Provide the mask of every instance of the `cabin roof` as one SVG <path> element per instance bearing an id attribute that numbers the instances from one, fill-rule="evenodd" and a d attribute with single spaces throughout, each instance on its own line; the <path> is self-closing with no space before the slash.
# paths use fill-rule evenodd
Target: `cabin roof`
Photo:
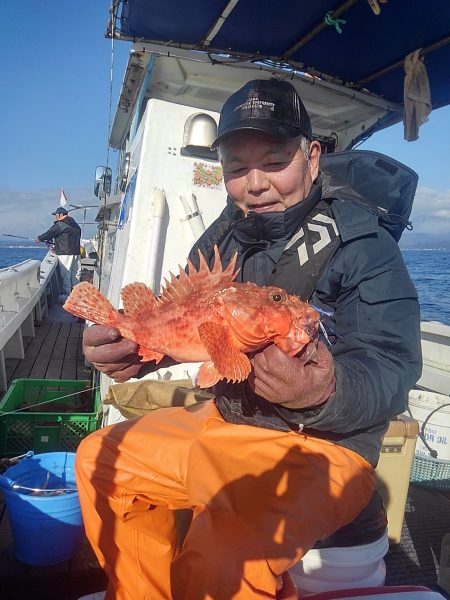
<path id="1" fill-rule="evenodd" d="M 109 34 L 120 39 L 151 42 L 170 47 L 207 51 L 211 54 L 227 54 L 236 60 L 259 61 L 270 64 L 277 63 L 318 76 L 322 79 L 376 95 L 394 103 L 403 103 L 404 59 L 409 53 L 422 49 L 431 89 L 432 107 L 436 108 L 450 103 L 450 79 L 447 74 L 450 61 L 450 4 L 447 0 L 321 0 L 311 2 L 287 0 L 132 0 L 117 0 L 114 4 L 116 11 L 109 24 Z M 380 13 L 375 14 L 377 5 Z"/>

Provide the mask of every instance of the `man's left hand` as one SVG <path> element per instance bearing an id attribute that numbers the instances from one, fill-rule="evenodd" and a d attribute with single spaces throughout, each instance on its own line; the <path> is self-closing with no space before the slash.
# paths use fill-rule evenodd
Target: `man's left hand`
<path id="1" fill-rule="evenodd" d="M 314 356 L 306 363 L 303 358 L 291 357 L 280 349 L 274 344 L 269 345 L 251 359 L 253 368 L 249 380 L 250 386 L 260 396 L 273 403 L 281 405 L 291 409 L 309 408 L 324 403 L 335 392 L 335 379 L 333 357 L 324 344 L 319 342 Z"/>

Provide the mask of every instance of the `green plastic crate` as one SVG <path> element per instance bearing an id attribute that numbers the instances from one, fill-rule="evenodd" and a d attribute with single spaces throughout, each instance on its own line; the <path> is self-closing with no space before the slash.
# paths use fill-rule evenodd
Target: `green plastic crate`
<path id="1" fill-rule="evenodd" d="M 428 488 L 450 490 L 450 461 L 419 455 L 415 455 L 412 468 L 410 480 L 415 483 Z"/>
<path id="2" fill-rule="evenodd" d="M 81 440 L 100 426 L 101 419 L 99 394 L 93 395 L 91 382 L 84 380 L 16 379 L 10 385 L 0 404 L 0 454 L 5 456 L 21 454 L 31 450 L 37 453 L 55 451 L 75 451 Z"/>

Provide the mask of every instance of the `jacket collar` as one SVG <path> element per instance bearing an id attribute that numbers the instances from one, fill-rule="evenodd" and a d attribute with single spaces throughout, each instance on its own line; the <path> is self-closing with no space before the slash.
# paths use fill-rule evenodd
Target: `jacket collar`
<path id="1" fill-rule="evenodd" d="M 336 225 L 343 242 L 347 242 L 356 238 L 377 233 L 379 226 L 379 215 L 375 212 L 370 211 L 367 207 L 360 206 L 355 201 L 339 199 L 334 198 L 331 206 Z"/>

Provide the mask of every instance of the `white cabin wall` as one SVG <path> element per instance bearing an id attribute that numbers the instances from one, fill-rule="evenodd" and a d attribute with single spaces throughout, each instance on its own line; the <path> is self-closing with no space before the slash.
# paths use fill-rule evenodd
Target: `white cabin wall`
<path id="1" fill-rule="evenodd" d="M 219 166 L 217 162 L 183 156 L 180 153 L 183 139 L 184 125 L 189 116 L 200 111 L 189 107 L 154 99 L 149 99 L 143 121 L 142 145 L 139 160 L 136 188 L 131 217 L 130 234 L 122 285 L 135 281 L 149 282 L 147 276 L 151 258 L 149 254 L 152 236 L 154 196 L 156 189 L 164 191 L 167 202 L 166 218 L 167 222 L 167 231 L 163 251 L 162 272 L 166 277 L 170 271 L 178 272 L 178 264 L 184 265 L 188 254 L 195 240 L 189 224 L 185 218 L 185 214 L 180 198 L 182 194 L 190 201 L 192 193 L 196 195 L 199 209 L 206 227 L 217 217 L 225 205 L 226 193 L 222 183 L 217 189 L 207 188 L 193 184 L 193 175 L 196 162 L 212 168 Z M 209 113 L 218 120 L 218 115 L 214 113 Z"/>
<path id="2" fill-rule="evenodd" d="M 194 235 L 180 199 L 183 194 L 190 204 L 193 192 L 196 197 L 199 211 L 206 228 L 219 215 L 226 203 L 226 193 L 222 180 L 213 185 L 194 183 L 194 173 L 200 165 L 206 169 L 217 169 L 221 165 L 216 161 L 183 156 L 179 153 L 182 146 L 185 122 L 193 114 L 200 113 L 199 109 L 150 98 L 134 141 L 130 147 L 131 160 L 130 177 L 136 172 L 136 185 L 133 200 L 129 208 L 128 217 L 122 228 L 117 231 L 108 297 L 115 306 L 119 306 L 120 289 L 131 282 L 143 282 L 149 285 L 150 253 L 154 231 L 154 220 L 153 215 L 155 191 L 162 190 L 166 198 L 166 209 L 163 221 L 163 233 L 158 251 L 160 267 L 157 273 L 167 278 L 170 272 L 178 273 L 179 265 L 185 265 L 187 256 L 195 241 Z M 194 373 L 198 365 L 180 365 L 146 376 L 150 378 L 164 377 L 174 379 L 186 378 L 186 371 Z M 117 410 L 109 410 L 106 422 L 111 423 L 121 418 Z M 114 382 L 102 375 L 101 389 L 104 396 L 108 386 Z M 201 111 L 212 116 L 218 122 L 218 113 Z M 155 288 L 158 293 L 162 277 L 158 277 Z"/>

